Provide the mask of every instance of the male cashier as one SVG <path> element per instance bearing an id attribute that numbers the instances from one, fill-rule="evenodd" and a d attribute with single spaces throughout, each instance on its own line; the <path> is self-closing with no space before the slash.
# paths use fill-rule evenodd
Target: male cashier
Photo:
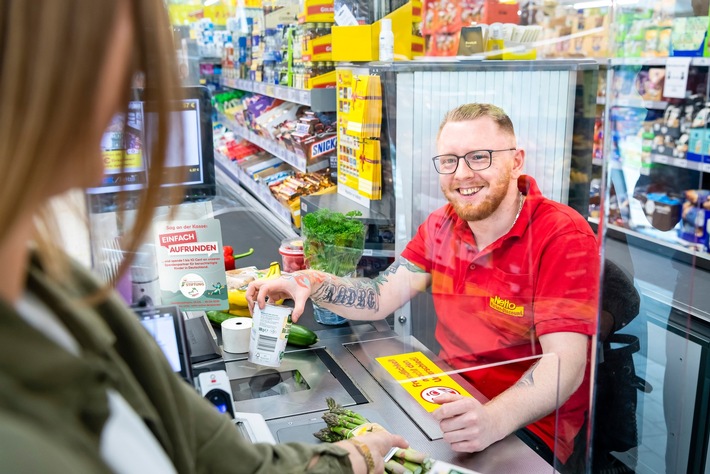
<path id="1" fill-rule="evenodd" d="M 502 109 L 490 104 L 467 104 L 448 112 L 441 125 L 433 164 L 448 204 L 430 214 L 396 262 L 375 279 L 349 279 L 311 270 L 285 275 L 275 280 L 258 280 L 250 285 L 246 298 L 263 306 L 266 297 L 275 300 L 287 297 L 295 299 L 294 319 L 301 315 L 307 298 L 351 320 L 374 320 L 386 317 L 414 296 L 430 287 L 438 319 L 435 335 L 442 348 L 440 356 L 456 369 L 503 362 L 496 367 L 462 373 L 491 401 L 483 404 L 472 398 L 445 394 L 436 399 L 442 406 L 433 413 L 453 451 L 476 452 L 526 426 L 526 435 L 542 447 L 537 449 L 551 462 L 553 453 L 562 465 L 576 462 L 575 438 L 585 424 L 589 402 L 589 373 L 588 360 L 590 337 L 595 331 L 599 277 L 598 241 L 584 218 L 570 208 L 543 197 L 533 178 L 522 174 L 525 152 L 517 147 L 512 122 Z M 555 431 L 555 409 L 559 406 L 559 419 Z M 356 292 L 357 298 L 344 298 L 340 295 Z M 523 358 L 529 358 L 524 362 L 508 363 Z"/>

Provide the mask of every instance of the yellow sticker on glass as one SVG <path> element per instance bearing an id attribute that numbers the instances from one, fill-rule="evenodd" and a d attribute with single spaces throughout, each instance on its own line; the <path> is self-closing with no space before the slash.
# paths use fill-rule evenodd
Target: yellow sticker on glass
<path id="1" fill-rule="evenodd" d="M 429 412 L 435 411 L 440 405 L 434 403 L 433 399 L 442 394 L 449 393 L 472 397 L 469 393 L 451 377 L 443 373 L 441 369 L 420 351 L 395 355 L 375 358 L 409 394 L 423 407 Z"/>

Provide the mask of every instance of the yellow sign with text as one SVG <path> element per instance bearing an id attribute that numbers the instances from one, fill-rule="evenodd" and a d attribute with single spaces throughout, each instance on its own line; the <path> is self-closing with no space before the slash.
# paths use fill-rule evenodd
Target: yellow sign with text
<path id="1" fill-rule="evenodd" d="M 435 411 L 440 405 L 433 402 L 434 397 L 447 393 L 472 397 L 469 393 L 454 380 L 442 372 L 443 371 L 420 351 L 395 355 L 375 358 L 409 394 L 423 407 L 429 412 Z"/>
<path id="2" fill-rule="evenodd" d="M 127 153 L 123 150 L 114 150 L 110 151 L 103 151 L 102 155 L 104 163 L 104 167 L 106 171 L 120 171 L 122 163 L 123 163 L 124 170 L 138 169 L 142 169 L 143 167 L 142 153 L 140 151 L 131 153 Z"/>

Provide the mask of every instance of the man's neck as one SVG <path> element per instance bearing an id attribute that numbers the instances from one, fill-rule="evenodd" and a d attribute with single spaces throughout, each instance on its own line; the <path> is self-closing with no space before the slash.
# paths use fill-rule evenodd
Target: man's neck
<path id="1" fill-rule="evenodd" d="M 479 221 L 468 221 L 469 227 L 473 234 L 479 252 L 509 232 L 518 218 L 525 197 L 520 193 L 516 191 L 514 198 L 507 197 L 493 214 L 487 218 Z"/>

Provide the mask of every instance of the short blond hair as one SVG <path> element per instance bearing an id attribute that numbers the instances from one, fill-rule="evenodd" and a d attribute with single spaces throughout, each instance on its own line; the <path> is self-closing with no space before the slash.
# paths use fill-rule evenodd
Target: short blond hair
<path id="1" fill-rule="evenodd" d="M 437 136 L 437 140 L 445 125 L 450 122 L 459 122 L 475 120 L 480 118 L 487 117 L 493 120 L 503 132 L 515 136 L 514 128 L 510 118 L 503 109 L 492 104 L 478 103 L 468 103 L 460 106 L 447 112 L 442 121 Z"/>

